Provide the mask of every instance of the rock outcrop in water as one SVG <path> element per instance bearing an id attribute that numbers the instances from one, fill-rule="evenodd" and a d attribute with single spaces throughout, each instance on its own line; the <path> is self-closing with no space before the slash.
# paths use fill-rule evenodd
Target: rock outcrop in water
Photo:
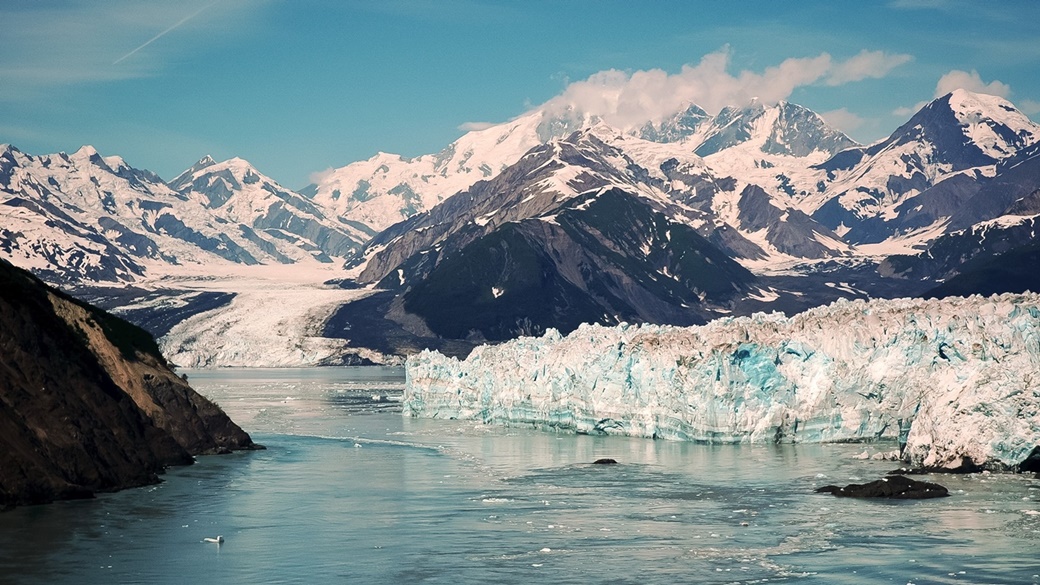
<path id="1" fill-rule="evenodd" d="M 151 336 L 142 330 L 107 313 L 66 296 L 6 262 L 0 260 L 0 508 L 90 496 L 95 493 L 154 483 L 166 466 L 192 463 L 193 455 L 259 448 L 219 407 L 197 393 L 168 367 Z"/>
<path id="2" fill-rule="evenodd" d="M 920 467 L 954 469 L 970 464 L 996 470 L 1028 470 L 1040 436 L 1040 294 L 1006 295 L 985 298 L 909 299 L 839 302 L 790 317 L 775 313 L 720 319 L 701 327 L 637 326 L 582 326 L 565 337 L 552 330 L 540 338 L 524 337 L 496 346 L 479 346 L 463 361 L 426 351 L 407 360 L 404 413 L 413 416 L 477 419 L 487 423 L 525 424 L 572 431 L 719 443 L 899 441 L 904 459 Z"/>
<path id="3" fill-rule="evenodd" d="M 850 484 L 844 487 L 830 485 L 815 489 L 816 493 L 830 493 L 838 497 L 904 499 L 927 499 L 949 496 L 948 488 L 935 483 L 914 480 L 901 475 L 894 475 L 864 484 Z"/>

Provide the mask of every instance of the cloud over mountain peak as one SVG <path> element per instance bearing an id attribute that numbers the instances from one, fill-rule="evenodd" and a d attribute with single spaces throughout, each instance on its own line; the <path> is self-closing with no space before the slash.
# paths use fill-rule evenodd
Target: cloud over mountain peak
<path id="1" fill-rule="evenodd" d="M 705 55 L 696 65 L 684 65 L 678 73 L 669 73 L 661 69 L 653 69 L 628 72 L 612 69 L 598 72 L 586 79 L 572 83 L 559 95 L 540 107 L 555 116 L 572 115 L 587 117 L 595 116 L 616 127 L 628 129 L 672 115 L 693 103 L 714 114 L 729 105 L 746 103 L 755 98 L 764 103 L 771 104 L 787 99 L 797 88 L 818 83 L 835 86 L 887 75 L 891 70 L 911 60 L 909 55 L 865 50 L 847 60 L 836 60 L 826 52 L 813 57 L 789 58 L 760 72 L 746 70 L 731 74 L 731 50 L 725 49 Z"/>

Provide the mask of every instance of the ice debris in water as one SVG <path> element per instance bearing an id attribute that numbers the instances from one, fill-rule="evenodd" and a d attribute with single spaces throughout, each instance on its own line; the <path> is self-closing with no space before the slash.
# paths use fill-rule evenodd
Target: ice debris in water
<path id="1" fill-rule="evenodd" d="M 551 329 L 541 338 L 522 337 L 500 345 L 477 347 L 465 361 L 425 350 L 407 361 L 404 413 L 411 416 L 478 419 L 485 423 L 531 424 L 583 433 L 601 433 L 719 443 L 772 442 L 822 442 L 895 438 L 906 445 L 904 456 L 920 466 L 955 467 L 967 462 L 1010 467 L 1024 460 L 1040 442 L 1040 294 L 965 298 L 838 301 L 788 318 L 778 313 L 722 318 L 700 327 L 583 325 L 565 337 Z"/>

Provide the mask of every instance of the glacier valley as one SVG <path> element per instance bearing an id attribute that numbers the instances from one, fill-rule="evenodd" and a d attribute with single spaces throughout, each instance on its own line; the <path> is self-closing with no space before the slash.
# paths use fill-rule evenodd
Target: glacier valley
<path id="1" fill-rule="evenodd" d="M 613 327 L 586 324 L 564 337 L 553 329 L 541 337 L 523 337 L 497 346 L 479 346 L 464 361 L 427 351 L 407 359 L 404 413 L 414 417 L 474 419 L 486 423 L 526 425 L 580 433 L 600 433 L 712 443 L 749 443 L 899 441 L 902 459 L 918 466 L 952 469 L 977 466 L 1001 470 L 1034 466 L 1040 442 L 1040 294 L 964 298 L 839 301 L 789 318 L 777 313 L 717 319 L 703 326 L 685 327 L 623 324 Z"/>

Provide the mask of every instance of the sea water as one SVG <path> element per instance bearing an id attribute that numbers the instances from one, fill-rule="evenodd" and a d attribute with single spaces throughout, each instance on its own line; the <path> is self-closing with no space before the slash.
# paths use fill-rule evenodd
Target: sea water
<path id="1" fill-rule="evenodd" d="M 329 368 L 325 369 L 187 371 L 191 384 L 216 401 L 268 450 L 198 458 L 196 465 L 171 469 L 158 485 L 101 495 L 96 499 L 22 508 L 0 515 L 0 582 L 23 583 L 785 583 L 839 584 L 1040 583 L 1040 481 L 1025 475 L 928 476 L 950 488 L 951 498 L 900 502 L 841 499 L 812 493 L 819 485 L 864 482 L 882 477 L 894 463 L 856 458 L 861 453 L 887 451 L 889 445 L 710 446 L 640 439 L 554 434 L 531 429 L 485 426 L 473 421 L 414 420 L 400 415 L 403 371 L 383 368 Z M 614 458 L 618 465 L 592 465 L 599 458 Z M 204 541 L 221 535 L 222 544 Z"/>

